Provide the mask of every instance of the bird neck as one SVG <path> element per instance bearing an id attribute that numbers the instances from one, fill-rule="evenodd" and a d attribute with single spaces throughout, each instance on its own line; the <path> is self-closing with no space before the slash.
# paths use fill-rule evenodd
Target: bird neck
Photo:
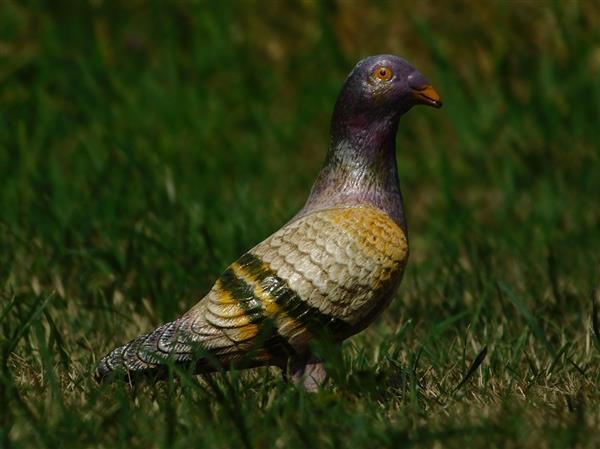
<path id="1" fill-rule="evenodd" d="M 395 150 L 395 139 L 398 123 L 396 116 L 385 120 L 379 119 L 366 124 L 360 118 L 341 123 L 334 120 L 331 132 L 331 144 L 323 167 L 312 189 L 310 196 L 299 215 L 304 215 L 309 212 L 333 207 L 366 204 L 374 206 L 384 211 L 406 232 L 406 223 L 404 215 L 402 196 L 400 192 Z"/>

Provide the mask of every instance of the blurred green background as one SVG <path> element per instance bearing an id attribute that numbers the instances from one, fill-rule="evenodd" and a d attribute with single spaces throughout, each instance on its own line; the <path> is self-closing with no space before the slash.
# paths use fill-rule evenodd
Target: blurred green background
<path id="1" fill-rule="evenodd" d="M 288 1 L 91 1 L 4 1 L 0 9 L 0 447 L 394 447 L 430 445 L 441 447 L 592 447 L 599 443 L 600 321 L 594 304 L 600 302 L 600 2 L 484 2 Z M 269 369 L 216 375 L 205 381 L 182 372 L 163 384 L 97 386 L 89 377 L 99 357 L 118 344 L 184 311 L 207 291 L 218 274 L 239 255 L 278 228 L 301 207 L 326 154 L 330 113 L 344 78 L 359 59 L 378 52 L 402 55 L 430 79 L 444 101 L 443 109 L 415 108 L 401 120 L 397 142 L 399 169 L 411 236 L 411 259 L 397 299 L 376 324 L 329 356 L 330 390 L 310 396 L 291 388 Z"/>

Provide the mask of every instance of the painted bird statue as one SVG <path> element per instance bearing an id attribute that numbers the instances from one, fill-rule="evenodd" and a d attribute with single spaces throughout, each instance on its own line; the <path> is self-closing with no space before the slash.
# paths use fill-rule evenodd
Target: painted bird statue
<path id="1" fill-rule="evenodd" d="M 192 366 L 196 373 L 206 373 L 233 367 L 244 368 L 266 365 L 281 367 L 286 377 L 302 388 L 313 392 L 328 378 L 322 362 L 310 352 L 309 343 L 324 334 L 339 342 L 363 330 L 388 305 L 400 283 L 408 256 L 407 229 L 396 164 L 395 139 L 400 117 L 415 105 L 423 104 L 439 108 L 442 104 L 439 96 L 426 78 L 402 58 L 392 55 L 376 55 L 359 61 L 347 78 L 335 105 L 330 128 L 330 147 L 323 167 L 304 206 L 287 224 L 243 255 L 226 269 L 205 297 L 180 317 L 115 349 L 101 360 L 96 369 L 96 377 L 101 380 L 115 370 L 135 378 L 137 374 L 163 374 L 170 363 Z"/>

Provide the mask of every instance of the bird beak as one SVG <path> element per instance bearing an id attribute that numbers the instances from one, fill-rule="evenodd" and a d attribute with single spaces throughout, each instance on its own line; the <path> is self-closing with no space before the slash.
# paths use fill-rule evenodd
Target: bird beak
<path id="1" fill-rule="evenodd" d="M 438 108 L 442 107 L 442 102 L 439 95 L 431 85 L 427 84 L 422 87 L 417 89 L 413 89 L 412 93 L 414 98 L 418 104 L 423 104 Z"/>

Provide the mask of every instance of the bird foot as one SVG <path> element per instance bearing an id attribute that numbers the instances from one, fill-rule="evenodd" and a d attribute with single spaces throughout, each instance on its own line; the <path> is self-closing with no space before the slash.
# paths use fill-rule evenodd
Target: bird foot
<path id="1" fill-rule="evenodd" d="M 323 363 L 314 355 L 309 353 L 291 360 L 289 366 L 289 381 L 298 387 L 303 389 L 308 392 L 316 392 L 320 387 L 324 385 L 328 378 L 326 370 Z"/>

